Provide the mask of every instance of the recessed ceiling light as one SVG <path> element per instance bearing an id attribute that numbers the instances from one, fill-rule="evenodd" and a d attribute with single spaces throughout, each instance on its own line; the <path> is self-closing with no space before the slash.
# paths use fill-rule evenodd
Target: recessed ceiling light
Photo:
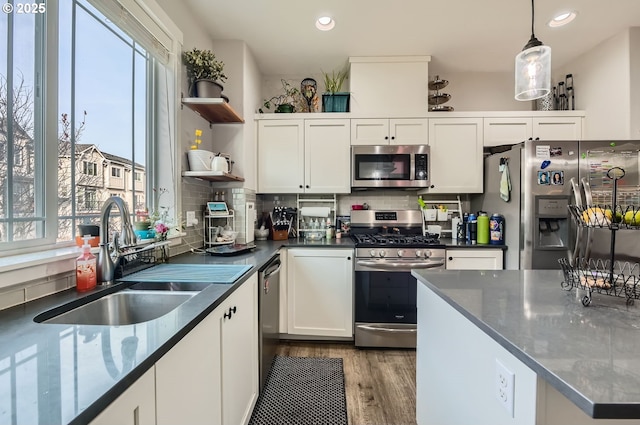
<path id="1" fill-rule="evenodd" d="M 327 16 L 321 16 L 316 22 L 316 28 L 323 31 L 328 31 L 334 28 L 335 24 L 335 22 L 331 17 Z"/>
<path id="2" fill-rule="evenodd" d="M 574 11 L 570 11 L 568 12 L 564 12 L 557 15 L 550 21 L 546 24 L 550 27 L 560 27 L 565 25 L 569 23 L 575 19 L 578 13 Z"/>

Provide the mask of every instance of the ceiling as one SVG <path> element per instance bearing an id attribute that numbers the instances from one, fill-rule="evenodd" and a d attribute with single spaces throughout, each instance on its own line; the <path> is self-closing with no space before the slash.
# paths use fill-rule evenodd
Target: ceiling
<path id="1" fill-rule="evenodd" d="M 243 40 L 249 45 L 264 76 L 314 74 L 339 68 L 352 56 L 432 55 L 430 67 L 442 72 L 509 72 L 513 70 L 515 56 L 529 40 L 531 33 L 531 3 L 526 0 L 399 0 L 395 2 L 382 0 L 184 0 L 214 40 Z M 538 0 L 535 4 L 535 34 L 540 41 L 552 48 L 552 68 L 560 67 L 598 44 L 630 27 L 640 26 L 640 0 Z M 550 28 L 545 24 L 556 14 L 568 10 L 578 11 L 578 17 L 566 27 Z M 317 30 L 314 24 L 316 19 L 326 13 L 336 20 L 335 29 L 327 32 Z M 184 45 L 185 49 L 202 46 Z"/>

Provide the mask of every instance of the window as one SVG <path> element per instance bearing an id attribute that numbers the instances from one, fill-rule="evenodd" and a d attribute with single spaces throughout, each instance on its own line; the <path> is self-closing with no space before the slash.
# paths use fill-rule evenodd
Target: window
<path id="1" fill-rule="evenodd" d="M 134 172 L 134 180 L 138 182 L 141 182 L 142 180 L 142 173 L 138 172 Z"/>
<path id="2" fill-rule="evenodd" d="M 87 161 L 83 161 L 83 174 L 85 174 L 91 176 L 97 176 L 97 164 L 92 162 Z"/>
<path id="3" fill-rule="evenodd" d="M 132 211 L 142 199 L 153 200 L 144 193 L 156 186 L 166 184 L 155 172 L 155 168 L 172 171 L 161 174 L 176 182 L 175 171 L 176 155 L 155 155 L 155 149 L 175 152 L 176 92 L 181 34 L 155 3 L 141 9 L 136 0 L 47 0 L 45 14 L 0 14 L 0 256 L 21 248 L 37 248 L 73 240 L 77 224 L 97 220 L 100 206 L 108 196 L 106 173 L 125 180 L 122 196 Z M 135 168 L 148 177 L 144 185 L 142 177 L 122 171 Z M 174 206 L 178 183 L 171 187 Z M 107 170 L 107 164 L 113 161 L 121 166 Z M 57 190 L 57 199 L 44 195 Z M 46 133 L 48 141 L 58 139 L 56 143 L 44 143 Z M 58 68 L 46 67 L 50 63 L 58 63 Z M 46 38 L 53 32 L 57 32 L 57 37 Z M 45 60 L 45 51 L 52 60 Z"/>

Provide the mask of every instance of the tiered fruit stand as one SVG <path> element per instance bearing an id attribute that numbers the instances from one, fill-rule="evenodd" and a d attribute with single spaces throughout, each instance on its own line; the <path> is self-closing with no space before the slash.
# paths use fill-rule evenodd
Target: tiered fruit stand
<path id="1" fill-rule="evenodd" d="M 573 205 L 569 206 L 571 214 L 577 225 L 583 228 L 609 228 L 611 233 L 610 246 L 610 255 L 608 259 L 594 259 L 589 257 L 563 258 L 559 260 L 564 276 L 564 280 L 561 284 L 562 288 L 568 291 L 573 288 L 585 290 L 587 294 L 581 299 L 583 306 L 588 306 L 591 302 L 594 293 L 626 298 L 627 305 L 633 304 L 635 299 L 640 299 L 640 267 L 638 263 L 615 261 L 616 235 L 617 231 L 640 230 L 640 206 L 621 206 L 616 204 L 618 180 L 625 176 L 623 168 L 615 167 L 607 171 L 607 177 L 613 180 L 613 188 L 612 205 Z"/>

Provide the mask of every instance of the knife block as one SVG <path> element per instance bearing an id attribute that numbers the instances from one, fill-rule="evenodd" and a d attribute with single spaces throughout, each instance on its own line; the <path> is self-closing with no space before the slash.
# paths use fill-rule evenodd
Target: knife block
<path id="1" fill-rule="evenodd" d="M 272 238 L 274 241 L 287 240 L 288 238 L 288 230 L 275 230 L 272 226 L 271 230 Z"/>

